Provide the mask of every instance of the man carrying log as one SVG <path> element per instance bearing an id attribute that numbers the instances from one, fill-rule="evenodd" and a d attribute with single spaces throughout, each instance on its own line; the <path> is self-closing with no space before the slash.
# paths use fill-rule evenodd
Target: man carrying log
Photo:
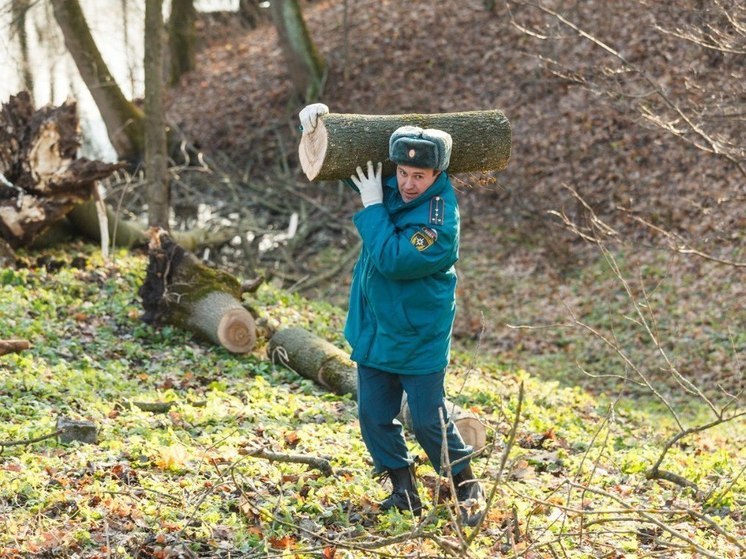
<path id="1" fill-rule="evenodd" d="M 363 241 L 362 250 L 353 272 L 345 336 L 352 348 L 352 358 L 358 368 L 358 408 L 362 437 L 372 457 L 376 473 L 386 474 L 392 481 L 393 493 L 379 505 L 382 510 L 409 510 L 419 517 L 422 507 L 414 476 L 413 461 L 406 446 L 400 423 L 396 419 L 405 392 L 411 412 L 415 435 L 438 474 L 452 474 L 462 520 L 469 525 L 477 525 L 483 513 L 484 491 L 471 470 L 470 459 L 473 449 L 465 443 L 449 418 L 445 402 L 444 378 L 450 352 L 451 335 L 455 313 L 456 263 L 459 249 L 459 214 L 457 200 L 447 172 L 451 155 L 452 137 L 439 129 L 401 126 L 389 137 L 389 158 L 396 166 L 395 174 L 382 178 L 382 163 L 367 162 L 367 170 L 358 167 L 351 179 L 359 191 L 363 208 L 353 216 L 353 221 Z M 299 113 L 304 135 L 313 132 L 320 116 L 329 112 L 325 105 L 318 103 L 306 107 Z M 443 423 L 446 427 L 447 449 L 443 448 Z"/>

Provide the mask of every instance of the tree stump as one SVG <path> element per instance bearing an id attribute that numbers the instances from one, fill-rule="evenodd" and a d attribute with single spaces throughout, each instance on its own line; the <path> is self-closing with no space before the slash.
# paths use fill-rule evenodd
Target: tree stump
<path id="1" fill-rule="evenodd" d="M 76 441 L 88 444 L 97 444 L 98 440 L 98 429 L 95 423 L 83 420 L 75 420 L 64 417 L 59 417 L 56 426 L 60 443 L 68 443 Z"/>
<path id="2" fill-rule="evenodd" d="M 99 162 L 76 157 L 80 145 L 75 101 L 70 100 L 58 107 L 47 106 L 35 112 L 28 92 L 21 92 L 2 105 L 0 112 L 0 234 L 11 247 L 28 246 L 32 241 L 76 206 L 91 199 L 96 181 L 108 176 L 123 165 Z"/>
<path id="3" fill-rule="evenodd" d="M 351 394 L 353 398 L 357 398 L 357 367 L 345 352 L 323 339 L 304 329 L 295 327 L 280 330 L 271 337 L 268 349 L 269 355 L 273 361 L 281 363 L 302 376 L 311 380 L 328 390 L 340 395 Z M 451 418 L 465 442 L 478 450 L 486 445 L 486 427 L 473 413 L 447 401 L 446 406 Z M 398 418 L 410 430 L 412 426 L 411 414 L 405 397 Z"/>
<path id="4" fill-rule="evenodd" d="M 436 128 L 447 132 L 453 137 L 453 146 L 448 173 L 459 173 L 505 169 L 511 154 L 511 129 L 507 118 L 497 110 L 437 114 L 369 115 L 329 113 L 320 117 L 314 131 L 302 135 L 299 147 L 299 155 L 302 168 L 309 180 L 316 181 L 345 179 L 354 174 L 357 166 L 364 166 L 367 161 L 383 162 L 383 175 L 394 174 L 394 164 L 389 161 L 389 137 L 399 126 L 413 125 L 425 128 Z"/>
<path id="5" fill-rule="evenodd" d="M 256 331 L 253 317 L 241 303 L 241 286 L 239 281 L 231 275 L 201 263 L 197 257 L 174 242 L 165 230 L 154 228 L 150 231 L 149 262 L 145 281 L 139 291 L 145 311 L 142 320 L 152 324 L 170 324 L 192 332 L 235 353 L 246 353 L 252 350 L 256 342 Z"/>

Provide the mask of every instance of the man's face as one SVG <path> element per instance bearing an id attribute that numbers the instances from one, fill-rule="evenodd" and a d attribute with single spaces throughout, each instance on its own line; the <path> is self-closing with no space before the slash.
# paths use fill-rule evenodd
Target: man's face
<path id="1" fill-rule="evenodd" d="M 426 169 L 404 165 L 398 165 L 396 174 L 397 178 L 397 183 L 399 192 L 405 203 L 411 201 L 426 191 L 436 180 L 440 172 L 433 169 Z"/>

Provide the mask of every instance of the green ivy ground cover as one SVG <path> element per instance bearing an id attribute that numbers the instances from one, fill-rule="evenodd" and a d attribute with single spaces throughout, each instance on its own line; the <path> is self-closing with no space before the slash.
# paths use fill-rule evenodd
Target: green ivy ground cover
<path id="1" fill-rule="evenodd" d="M 435 476 L 410 436 L 428 514 L 420 522 L 402 513 L 377 514 L 375 503 L 388 489 L 370 476 L 371 466 L 357 428 L 355 401 L 328 392 L 268 359 L 264 339 L 250 356 L 237 356 L 170 327 L 157 329 L 141 323 L 137 293 L 147 263 L 144 256 L 118 252 L 112 264 L 103 262 L 96 250 L 80 245 L 78 254 L 50 253 L 21 256 L 26 266 L 0 271 L 0 339 L 19 338 L 31 341 L 32 349 L 0 358 L 0 557 L 371 557 L 375 556 L 564 557 L 744 557 L 746 490 L 743 421 L 735 421 L 685 438 L 667 454 L 665 468 L 695 483 L 702 493 L 664 481 L 645 479 L 645 474 L 676 427 L 664 408 L 650 400 L 600 396 L 545 380 L 548 372 L 503 368 L 478 351 L 456 350 L 449 378 L 449 394 L 458 404 L 476 411 L 488 427 L 489 443 L 474 467 L 493 496 L 491 509 L 478 532 L 463 528 L 453 517 L 446 480 Z M 342 347 L 343 312 L 266 286 L 248 301 L 261 315 L 283 326 L 302 326 Z M 98 429 L 98 444 L 62 443 L 55 438 L 17 445 L 54 432 L 59 417 L 92 422 Z M 332 476 L 301 463 L 277 461 L 256 455 L 261 451 L 329 460 Z M 515 419 L 521 382 L 525 391 L 514 441 L 502 467 L 503 452 Z M 707 411 L 693 405 L 682 413 L 689 424 L 707 423 Z M 165 413 L 145 412 L 132 402 L 170 403 Z"/>

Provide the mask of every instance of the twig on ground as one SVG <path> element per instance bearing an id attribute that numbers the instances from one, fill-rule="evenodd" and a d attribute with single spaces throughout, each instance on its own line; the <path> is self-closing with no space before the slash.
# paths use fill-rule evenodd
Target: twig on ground
<path id="1" fill-rule="evenodd" d="M 701 555 L 713 559 L 722 559 L 722 557 L 714 554 L 696 543 L 692 538 L 661 521 L 649 514 L 636 509 L 627 503 L 620 497 L 599 488 L 591 487 L 568 480 L 568 482 L 574 489 L 582 489 L 603 496 L 612 500 L 633 511 L 645 520 L 654 524 L 674 537 L 679 539 L 687 543 Z"/>
<path id="2" fill-rule="evenodd" d="M 507 438 L 500 460 L 496 477 L 486 501 L 485 511 L 489 511 L 496 497 L 498 488 L 502 483 L 502 478 L 509 455 L 514 445 L 521 414 L 524 398 L 524 383 L 522 380 L 519 386 L 518 397 L 514 419 L 512 426 Z M 481 517 L 466 541 L 467 545 L 470 545 L 479 533 L 486 517 L 486 514 Z"/>
<path id="3" fill-rule="evenodd" d="M 65 429 L 59 429 L 51 433 L 34 438 L 30 439 L 14 441 L 0 441 L 0 449 L 3 449 L 7 447 L 18 446 L 23 446 L 28 445 L 39 442 L 56 437 L 62 433 Z M 0 450 L 0 454 L 3 452 Z"/>
<path id="4" fill-rule="evenodd" d="M 146 402 L 130 401 L 130 405 L 146 412 L 157 413 L 168 413 L 172 407 L 178 405 L 178 402 Z M 187 403 L 194 407 L 205 407 L 207 403 L 206 401 L 196 401 Z"/>
<path id="5" fill-rule="evenodd" d="M 715 420 L 705 424 L 690 428 L 681 430 L 667 441 L 663 447 L 659 456 L 655 463 L 645 474 L 647 479 L 663 479 L 685 487 L 694 488 L 700 499 L 702 496 L 697 485 L 683 477 L 673 473 L 659 469 L 667 453 L 673 445 L 683 438 L 689 435 L 707 430 L 716 426 L 733 420 L 746 415 L 746 410 L 727 416 L 721 415 Z"/>
<path id="6" fill-rule="evenodd" d="M 239 450 L 239 454 L 253 457 L 266 459 L 272 462 L 295 463 L 308 465 L 321 471 L 324 476 L 333 476 L 334 473 L 330 463 L 327 459 L 305 455 L 278 453 L 272 452 L 262 448 L 253 449 L 243 448 Z"/>

